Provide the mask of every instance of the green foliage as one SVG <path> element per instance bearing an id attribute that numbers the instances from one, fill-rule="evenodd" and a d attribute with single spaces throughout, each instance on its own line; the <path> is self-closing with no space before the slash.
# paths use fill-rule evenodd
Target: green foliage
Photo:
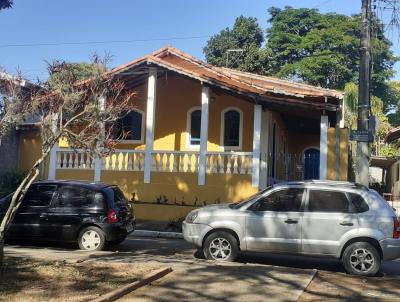
<path id="1" fill-rule="evenodd" d="M 357 82 L 359 70 L 360 20 L 360 16 L 349 16 L 332 13 L 324 14 L 315 9 L 302 8 L 298 9 L 287 7 L 283 9 L 269 8 L 271 26 L 267 31 L 268 46 L 272 55 L 271 60 L 271 73 L 286 78 L 295 78 L 314 85 L 328 88 L 343 89 L 348 82 Z M 394 75 L 393 66 L 397 59 L 390 50 L 391 42 L 384 37 L 382 29 L 378 26 L 374 26 L 373 44 L 373 59 L 372 88 L 373 94 L 382 97 L 385 92 L 385 81 Z"/>
<path id="2" fill-rule="evenodd" d="M 379 155 L 387 157 L 399 157 L 400 155 L 400 149 L 396 147 L 394 147 L 390 145 L 385 145 L 380 148 L 380 153 Z"/>
<path id="3" fill-rule="evenodd" d="M 209 40 L 204 50 L 207 61 L 212 64 L 219 66 L 226 66 L 227 49 L 243 49 L 244 53 L 230 53 L 228 67 L 261 74 L 271 75 L 324 87 L 343 90 L 347 83 L 357 83 L 359 76 L 359 56 L 361 19 L 359 15 L 349 16 L 334 13 L 322 14 L 316 9 L 286 7 L 282 9 L 272 7 L 268 9 L 270 26 L 266 31 L 266 42 L 264 46 L 261 28 L 255 18 L 238 17 L 233 28 L 226 28 Z M 400 85 L 394 84 L 388 85 L 387 81 L 394 75 L 393 65 L 399 60 L 394 55 L 391 49 L 391 43 L 385 36 L 376 19 L 373 23 L 372 44 L 372 63 L 371 88 L 372 94 L 382 99 L 384 105 L 383 112 L 388 113 L 398 108 Z M 389 115 L 391 121 L 400 122 L 400 114 Z"/>
<path id="4" fill-rule="evenodd" d="M 211 64 L 218 66 L 222 66 L 239 69 L 245 71 L 260 73 L 265 73 L 265 68 L 267 65 L 267 58 L 268 58 L 266 50 L 261 49 L 262 44 L 264 41 L 263 32 L 258 23 L 256 18 L 240 16 L 236 20 L 232 29 L 228 28 L 224 29 L 220 33 L 213 36 L 207 43 L 203 50 L 205 54 L 207 61 Z M 233 49 L 238 49 L 243 50 L 240 52 L 227 52 Z"/>
<path id="5" fill-rule="evenodd" d="M 12 0 L 0 0 L 0 10 L 12 8 L 13 4 L 14 6 L 14 1 Z"/>
<path id="6" fill-rule="evenodd" d="M 97 75 L 105 71 L 104 65 L 93 63 L 84 63 L 86 62 L 78 63 L 74 63 L 54 62 L 58 64 L 48 64 L 53 69 L 49 70 L 50 76 L 45 85 L 49 90 L 58 88 L 61 84 L 65 82 L 65 77 L 70 77 L 69 82 L 76 82 L 84 80 Z M 55 65 L 56 67 L 59 70 L 55 70 Z"/>
<path id="7" fill-rule="evenodd" d="M 1 175 L 0 176 L 0 198 L 11 193 L 16 190 L 18 186 L 22 181 L 26 175 L 26 173 L 24 172 L 8 172 Z"/>

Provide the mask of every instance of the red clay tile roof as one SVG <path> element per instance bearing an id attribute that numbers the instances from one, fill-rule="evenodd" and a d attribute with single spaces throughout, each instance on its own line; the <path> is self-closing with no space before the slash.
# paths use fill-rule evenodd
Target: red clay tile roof
<path id="1" fill-rule="evenodd" d="M 389 131 L 389 132 L 385 138 L 385 142 L 387 143 L 391 143 L 399 139 L 400 139 L 400 127 L 396 127 Z"/>
<path id="2" fill-rule="evenodd" d="M 115 68 L 110 71 L 110 74 L 118 74 L 128 70 L 144 63 L 152 63 L 199 80 L 224 87 L 227 89 L 234 90 L 238 92 L 251 94 L 256 96 L 279 95 L 283 95 L 298 98 L 329 98 L 337 101 L 343 99 L 343 93 L 335 90 L 321 88 L 306 84 L 293 82 L 276 78 L 264 76 L 222 67 L 217 67 L 204 62 L 175 48 L 168 46 L 142 57 L 128 63 Z"/>

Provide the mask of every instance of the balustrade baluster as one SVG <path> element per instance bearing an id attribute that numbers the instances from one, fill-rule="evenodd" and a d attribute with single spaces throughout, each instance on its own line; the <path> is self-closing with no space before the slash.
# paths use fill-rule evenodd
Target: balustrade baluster
<path id="1" fill-rule="evenodd" d="M 233 173 L 236 174 L 238 174 L 238 157 L 237 155 L 233 155 L 234 165 Z"/>
<path id="2" fill-rule="evenodd" d="M 224 168 L 225 162 L 224 164 L 225 159 L 225 155 L 221 154 L 220 155 L 220 166 L 219 173 L 223 174 L 225 173 Z"/>
<path id="3" fill-rule="evenodd" d="M 240 158 L 241 159 L 240 164 L 240 174 L 245 174 L 245 156 L 243 155 L 241 155 Z"/>

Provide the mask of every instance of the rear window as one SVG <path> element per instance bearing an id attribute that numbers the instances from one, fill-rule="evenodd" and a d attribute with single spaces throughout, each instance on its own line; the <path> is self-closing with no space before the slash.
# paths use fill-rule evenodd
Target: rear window
<path id="1" fill-rule="evenodd" d="M 308 210 L 309 212 L 342 213 L 347 213 L 351 212 L 350 204 L 346 196 L 343 192 L 323 190 L 309 190 L 309 197 Z"/>
<path id="2" fill-rule="evenodd" d="M 104 191 L 110 203 L 110 207 L 112 208 L 116 207 L 125 206 L 127 205 L 127 200 L 124 195 L 122 191 L 117 187 L 109 187 L 104 190 Z"/>
<path id="3" fill-rule="evenodd" d="M 361 213 L 365 212 L 369 210 L 369 206 L 361 195 L 353 193 L 347 193 L 350 200 L 354 208 L 354 212 L 357 213 Z"/>
<path id="4" fill-rule="evenodd" d="M 83 187 L 73 186 L 61 186 L 59 193 L 58 201 L 56 205 L 58 207 L 62 207 L 69 208 L 73 207 L 86 208 L 104 208 L 104 197 L 102 193 L 93 191 L 89 189 Z"/>

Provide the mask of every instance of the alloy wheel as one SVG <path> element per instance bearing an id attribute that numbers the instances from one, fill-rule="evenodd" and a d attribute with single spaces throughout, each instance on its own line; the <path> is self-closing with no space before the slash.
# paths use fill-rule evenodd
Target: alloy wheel
<path id="1" fill-rule="evenodd" d="M 223 238 L 214 238 L 216 239 L 212 240 L 209 246 L 209 252 L 213 259 L 218 260 L 224 260 L 228 259 L 231 254 L 232 250 L 232 249 L 231 245 L 227 239 Z"/>
<path id="2" fill-rule="evenodd" d="M 361 273 L 367 273 L 373 268 L 375 261 L 374 257 L 372 253 L 366 249 L 362 249 L 361 248 L 357 249 L 351 254 L 350 259 L 350 263 L 354 270 Z"/>

